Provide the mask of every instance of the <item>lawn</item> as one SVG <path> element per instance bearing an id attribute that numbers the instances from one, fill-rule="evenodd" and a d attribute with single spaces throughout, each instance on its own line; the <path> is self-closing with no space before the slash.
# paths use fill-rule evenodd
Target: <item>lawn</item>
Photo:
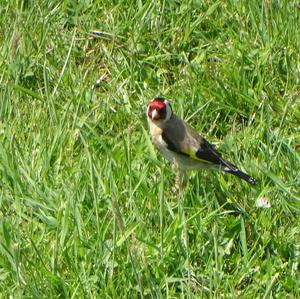
<path id="1" fill-rule="evenodd" d="M 149 1 L 58 1 L 2 0 L 0 11 L 0 298 L 300 298 L 300 8 L 298 1 L 209 1 Z M 175 111 L 207 139 L 216 144 L 223 156 L 254 177 L 258 183 L 254 187 L 231 175 L 205 170 L 191 173 L 187 187 L 181 195 L 174 187 L 175 176 L 170 166 L 153 147 L 148 131 L 145 112 L 149 99 L 160 95 L 170 100 Z M 266 201 L 268 206 L 258 207 L 258 201 Z"/>

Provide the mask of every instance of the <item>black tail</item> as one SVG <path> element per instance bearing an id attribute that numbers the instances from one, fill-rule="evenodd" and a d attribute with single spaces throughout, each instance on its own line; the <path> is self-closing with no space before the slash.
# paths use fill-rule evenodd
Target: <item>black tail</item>
<path id="1" fill-rule="evenodd" d="M 237 167 L 228 161 L 227 161 L 223 159 L 221 160 L 222 170 L 225 172 L 229 173 L 238 177 L 244 180 L 249 183 L 249 184 L 254 185 L 256 184 L 256 180 L 252 177 L 238 169 Z"/>
<path id="2" fill-rule="evenodd" d="M 231 174 L 236 176 L 244 180 L 249 183 L 249 184 L 254 185 L 256 184 L 256 180 L 252 177 L 238 169 L 231 166 L 230 168 L 227 166 L 226 165 L 223 169 L 223 171 L 224 171 Z"/>

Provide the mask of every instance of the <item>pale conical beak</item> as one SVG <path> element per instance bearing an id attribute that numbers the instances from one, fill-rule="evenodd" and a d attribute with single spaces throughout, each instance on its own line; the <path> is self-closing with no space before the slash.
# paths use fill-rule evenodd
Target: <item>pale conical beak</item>
<path id="1" fill-rule="evenodd" d="M 151 114 L 151 118 L 154 120 L 159 119 L 159 114 L 157 110 L 155 109 L 154 109 Z"/>

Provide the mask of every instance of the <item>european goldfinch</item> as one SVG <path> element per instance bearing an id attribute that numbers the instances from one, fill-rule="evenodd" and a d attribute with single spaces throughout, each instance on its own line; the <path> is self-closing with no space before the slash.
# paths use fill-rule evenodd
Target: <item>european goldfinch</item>
<path id="1" fill-rule="evenodd" d="M 216 150 L 214 146 L 201 136 L 197 132 L 181 119 L 173 113 L 172 108 L 169 102 L 163 98 L 157 97 L 149 102 L 146 112 L 153 144 L 159 149 L 163 156 L 177 168 L 178 168 L 186 181 L 186 171 L 189 170 L 203 168 L 214 169 L 218 169 L 236 176 L 244 180 L 253 185 L 257 184 L 256 183 L 255 179 L 240 170 L 234 165 L 228 161 L 222 158 L 221 154 Z"/>

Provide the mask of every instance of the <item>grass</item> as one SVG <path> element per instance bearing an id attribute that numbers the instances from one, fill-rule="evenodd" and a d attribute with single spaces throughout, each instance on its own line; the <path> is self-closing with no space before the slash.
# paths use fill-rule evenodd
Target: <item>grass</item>
<path id="1" fill-rule="evenodd" d="M 300 178 L 299 135 L 300 112 L 299 87 L 300 11 L 297 1 L 107 1 L 15 1 L 3 1 L 0 10 L 0 282 L 0 298 L 299 298 L 300 221 Z M 149 138 L 145 115 L 146 102 L 158 94 L 171 100 L 175 111 L 218 147 L 225 157 L 239 165 L 258 180 L 258 185 L 253 188 L 233 176 L 205 171 L 193 173 L 182 197 L 172 191 L 175 180 L 170 167 L 155 151 Z M 258 209 L 255 203 L 259 198 L 267 198 L 272 206 L 268 209 Z M 109 35 L 90 35 L 93 30 L 104 32 Z"/>

